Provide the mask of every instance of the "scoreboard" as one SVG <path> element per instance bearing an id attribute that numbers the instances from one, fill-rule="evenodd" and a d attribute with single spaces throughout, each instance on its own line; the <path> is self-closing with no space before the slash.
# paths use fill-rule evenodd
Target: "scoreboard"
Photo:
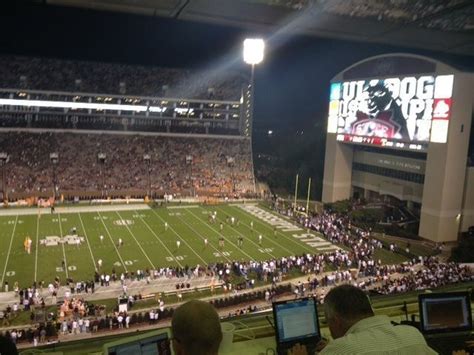
<path id="1" fill-rule="evenodd" d="M 336 133 L 338 141 L 367 144 L 414 150 L 424 150 L 429 142 L 446 143 L 452 104 L 453 75 L 422 75 L 418 76 L 396 77 L 370 79 L 331 83 L 327 133 Z"/>

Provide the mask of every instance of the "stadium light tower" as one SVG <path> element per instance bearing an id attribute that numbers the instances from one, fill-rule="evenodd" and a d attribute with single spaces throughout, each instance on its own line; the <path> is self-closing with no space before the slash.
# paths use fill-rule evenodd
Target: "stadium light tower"
<path id="1" fill-rule="evenodd" d="M 253 116 L 254 108 L 253 110 L 254 100 L 254 77 L 255 65 L 259 64 L 263 61 L 264 57 L 264 52 L 265 44 L 263 39 L 245 39 L 243 43 L 243 58 L 245 62 L 251 66 L 250 91 L 250 99 L 249 103 L 250 105 L 250 109 L 251 121 L 253 121 Z"/>
<path id="2" fill-rule="evenodd" d="M 257 38 L 249 38 L 244 40 L 243 45 L 243 58 L 245 62 L 251 66 L 251 73 L 249 89 L 247 92 L 250 96 L 248 103 L 246 115 L 246 121 L 243 128 L 244 135 L 251 137 L 252 131 L 254 111 L 254 77 L 255 65 L 259 64 L 264 60 L 264 55 L 265 43 L 263 39 Z M 253 183 L 254 187 L 254 193 L 256 193 L 256 187 L 255 176 Z M 253 165 L 253 156 L 252 158 L 252 167 Z"/>

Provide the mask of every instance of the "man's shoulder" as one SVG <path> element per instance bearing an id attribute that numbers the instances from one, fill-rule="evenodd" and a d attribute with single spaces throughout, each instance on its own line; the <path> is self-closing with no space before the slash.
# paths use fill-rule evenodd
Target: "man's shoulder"
<path id="1" fill-rule="evenodd" d="M 365 322 L 368 327 L 360 327 L 354 328 L 341 338 L 331 341 L 321 354 L 345 354 L 349 353 L 372 354 L 382 351 L 389 352 L 398 351 L 401 353 L 409 353 L 411 348 L 416 353 L 431 353 L 422 334 L 415 328 L 411 326 L 405 325 L 394 326 L 390 323 L 386 323 L 382 316 L 377 319 L 369 320 L 373 323 Z"/>

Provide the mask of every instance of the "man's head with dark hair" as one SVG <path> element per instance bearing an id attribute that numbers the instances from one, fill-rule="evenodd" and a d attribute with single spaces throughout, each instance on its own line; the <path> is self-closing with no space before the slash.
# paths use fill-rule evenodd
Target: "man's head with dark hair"
<path id="1" fill-rule="evenodd" d="M 342 337 L 352 325 L 363 319 L 374 316 L 374 314 L 368 297 L 363 291 L 356 287 L 347 284 L 335 287 L 324 297 L 324 307 L 326 319 L 331 332 L 332 337 L 335 339 Z"/>
<path id="2" fill-rule="evenodd" d="M 16 346 L 11 339 L 12 338 L 8 338 L 5 336 L 0 334 L 0 355 L 14 355 L 18 354 L 18 352 Z"/>
<path id="3" fill-rule="evenodd" d="M 206 302 L 196 300 L 192 300 L 177 308 L 172 317 L 173 347 L 177 355 L 217 355 L 220 344 L 222 340 L 222 332 L 219 317 L 213 306 Z"/>

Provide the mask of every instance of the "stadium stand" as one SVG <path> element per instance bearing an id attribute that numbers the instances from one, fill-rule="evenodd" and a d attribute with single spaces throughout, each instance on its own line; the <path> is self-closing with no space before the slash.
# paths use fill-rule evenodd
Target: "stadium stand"
<path id="1" fill-rule="evenodd" d="M 7 189 L 10 199 L 26 198 L 32 196 L 52 196 L 54 174 L 56 174 L 56 192 L 67 197 L 101 197 L 103 192 L 108 196 L 144 196 L 149 188 L 157 195 L 172 193 L 207 195 L 216 195 L 243 194 L 253 191 L 253 173 L 249 140 L 242 139 L 178 137 L 166 136 L 149 136 L 133 134 L 110 134 L 56 133 L 50 132 L 44 133 L 22 132 L 4 132 L 0 134 L 0 145 L 9 156 L 6 178 Z M 58 153 L 57 165 L 53 166 L 50 153 Z M 143 155 L 149 155 L 149 177 L 147 163 Z M 103 158 L 98 154 L 104 154 Z"/>
<path id="2" fill-rule="evenodd" d="M 3 90 L 1 98 L 74 102 L 153 105 L 167 109 L 166 113 L 144 113 L 103 110 L 72 110 L 48 108 L 2 106 L 1 126 L 6 129 L 0 136 L 0 151 L 9 156 L 5 168 L 5 189 L 10 200 L 38 196 L 55 196 L 92 198 L 155 195 L 171 194 L 227 196 L 233 194 L 241 195 L 254 191 L 254 184 L 250 140 L 241 138 L 239 131 L 240 109 L 238 103 L 245 85 L 245 77 L 235 73 L 194 72 L 189 70 L 86 62 L 2 55 L 0 59 L 0 86 Z M 160 136 L 140 135 L 132 132 L 156 132 Z M 75 130 L 75 134 L 57 131 L 58 129 Z M 18 128 L 26 128 L 28 132 L 11 132 Z M 164 101 L 158 97 L 176 97 Z M 111 134 L 120 130 L 129 134 Z M 221 135 L 211 139 L 208 134 Z M 202 100 L 189 102 L 190 98 Z M 58 154 L 54 160 L 51 153 Z M 81 154 L 76 153 L 80 146 Z M 217 101 L 223 99 L 235 101 Z"/>
<path id="3" fill-rule="evenodd" d="M 455 32 L 468 31 L 474 27 L 474 7 L 470 1 L 462 0 L 392 0 L 388 1 L 370 0 L 366 1 L 350 0 L 340 0 L 336 1 L 320 0 L 253 0 L 259 2 L 274 6 L 279 6 L 299 11 L 310 7 L 315 13 L 328 13 L 343 16 L 354 17 L 378 21 L 386 21 L 399 24 L 415 23 L 419 27 L 434 29 L 444 31 L 457 31 Z"/>
<path id="4" fill-rule="evenodd" d="M 236 100 L 240 99 L 242 89 L 245 84 L 246 77 L 230 71 L 216 74 L 211 72 L 197 73 L 190 70 L 126 65 L 122 64 L 103 63 L 42 58 L 33 58 L 20 56 L 0 55 L 0 87 L 7 88 L 39 90 L 47 90 L 71 92 L 101 93 L 123 95 L 134 95 L 160 97 L 181 97 L 189 99 L 194 98 L 222 100 Z"/>
<path id="5" fill-rule="evenodd" d="M 372 19 L 379 21 L 386 21 L 405 24 L 415 22 L 419 27 L 431 28 L 444 31 L 466 31 L 473 28 L 474 24 L 473 19 L 474 9 L 472 2 L 460 0 L 432 0 L 428 1 L 418 0 L 414 1 L 408 0 L 403 0 L 381 1 L 373 0 L 361 2 L 353 0 L 347 1 L 335 1 L 317 0 L 315 3 L 316 7 L 322 11 L 339 15 Z"/>

